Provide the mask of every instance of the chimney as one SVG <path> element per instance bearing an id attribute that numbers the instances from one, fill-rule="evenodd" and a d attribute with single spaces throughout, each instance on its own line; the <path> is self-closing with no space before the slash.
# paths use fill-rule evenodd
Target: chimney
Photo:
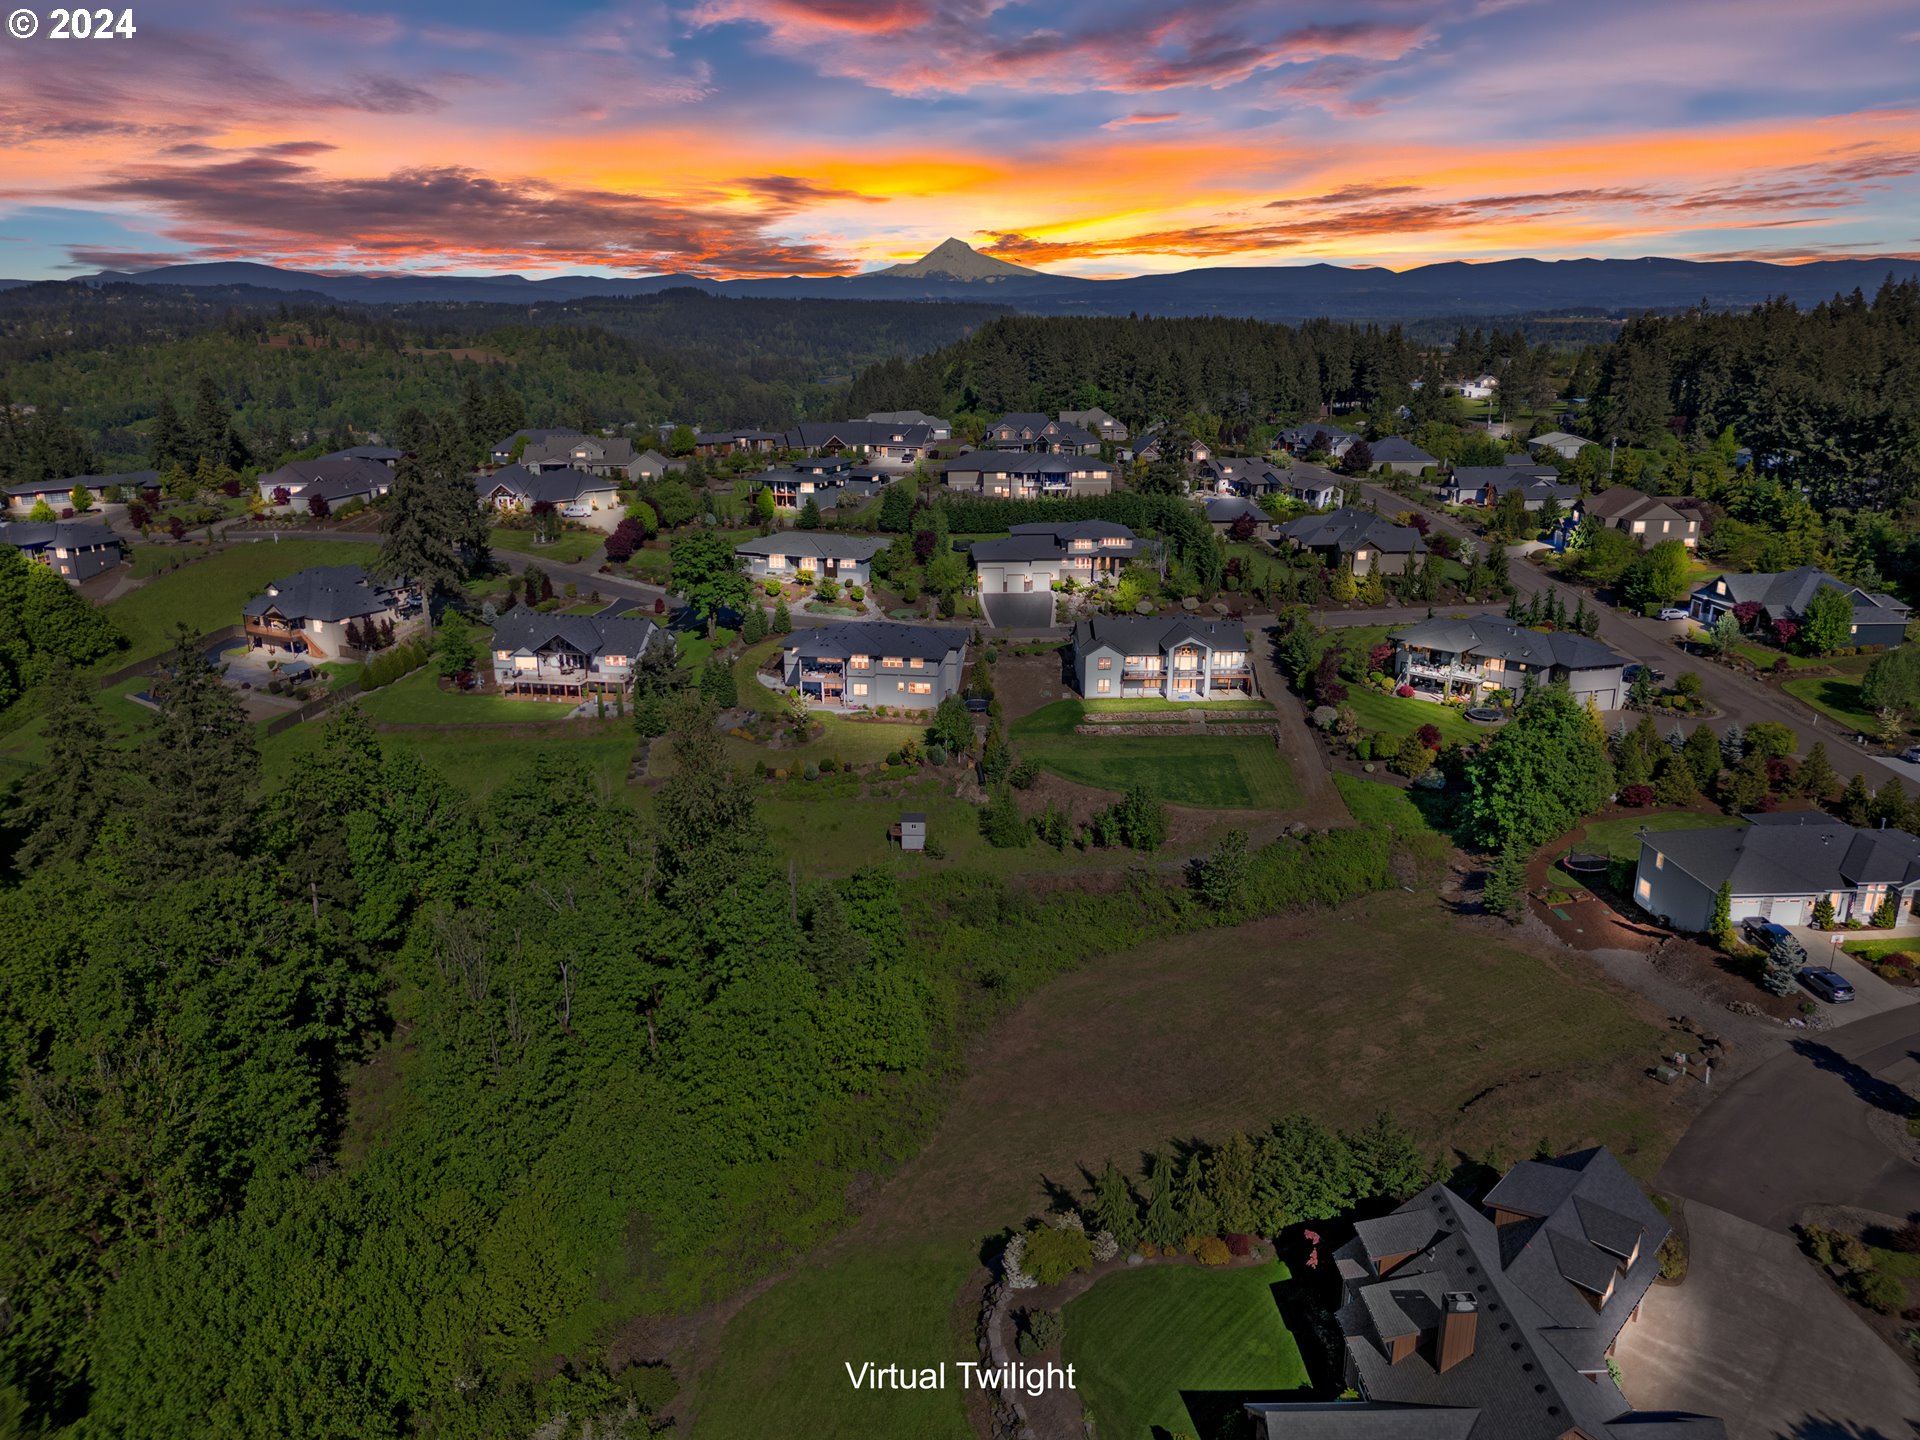
<path id="1" fill-rule="evenodd" d="M 1474 1355 L 1477 1324 L 1477 1299 L 1472 1292 L 1447 1292 L 1443 1298 L 1443 1310 L 1439 1332 L 1436 1369 L 1443 1373 Z"/>

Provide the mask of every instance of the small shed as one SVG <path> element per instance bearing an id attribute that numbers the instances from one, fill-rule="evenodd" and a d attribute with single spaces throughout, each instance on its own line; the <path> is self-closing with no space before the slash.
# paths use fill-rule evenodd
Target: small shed
<path id="1" fill-rule="evenodd" d="M 903 814 L 899 822 L 891 828 L 891 838 L 897 839 L 903 851 L 924 851 L 926 845 L 927 817 L 923 812 L 909 812 Z"/>

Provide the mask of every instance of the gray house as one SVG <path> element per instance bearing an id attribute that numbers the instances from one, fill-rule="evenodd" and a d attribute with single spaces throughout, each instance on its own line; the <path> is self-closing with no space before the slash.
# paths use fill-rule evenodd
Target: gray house
<path id="1" fill-rule="evenodd" d="M 625 514 L 615 479 L 574 468 L 533 469 L 517 463 L 474 478 L 476 493 L 483 502 L 501 511 L 530 510 L 537 504 L 546 503 L 561 511 L 565 518 L 606 531 L 613 531 Z"/>
<path id="2" fill-rule="evenodd" d="M 1252 1402 L 1247 1407 L 1256 1434 L 1272 1440 L 1699 1440 L 1726 1440 L 1723 1421 L 1690 1413 L 1634 1411 L 1607 1364 L 1621 1331 L 1638 1319 L 1640 1303 L 1655 1278 L 1669 1225 L 1607 1149 L 1596 1148 L 1515 1166 L 1475 1205 L 1446 1185 L 1435 1184 L 1387 1215 L 1356 1221 L 1354 1238 L 1336 1251 L 1346 1383 L 1362 1398 L 1343 1402 Z"/>
<path id="3" fill-rule="evenodd" d="M 1111 581 L 1127 564 L 1148 553 L 1148 547 L 1128 527 L 1111 521 L 1086 520 L 1054 523 L 1028 523 L 1012 527 L 1007 539 L 975 541 L 969 551 L 978 573 L 977 587 L 982 594 L 1024 593 L 1050 590 L 1056 583 L 1071 578 L 1086 586 Z"/>
<path id="4" fill-rule="evenodd" d="M 1497 615 L 1459 619 L 1433 619 L 1393 633 L 1395 676 L 1424 698 L 1473 701 L 1487 693 L 1503 690 L 1520 693 L 1531 683 L 1562 683 L 1583 703 L 1589 698 L 1602 710 L 1618 709 L 1627 694 L 1622 672 L 1627 659 L 1597 640 L 1564 632 L 1545 632 L 1524 628 Z"/>
<path id="5" fill-rule="evenodd" d="M 1246 629 L 1238 623 L 1177 617 L 1101 616 L 1076 623 L 1073 634 L 1073 663 L 1077 689 L 1087 698 L 1156 696 L 1176 701 L 1250 696 L 1255 693 Z"/>
<path id="6" fill-rule="evenodd" d="M 841 709 L 859 709 L 880 705 L 930 710 L 963 688 L 967 631 L 956 628 L 929 627 L 891 622 L 846 622 L 805 629 L 785 639 L 782 655 L 782 683 L 811 705 Z"/>
<path id="7" fill-rule="evenodd" d="M 790 580 L 804 570 L 818 578 L 830 576 L 843 585 L 871 585 L 871 559 L 887 545 L 882 539 L 820 532 L 790 531 L 747 540 L 734 547 L 754 579 Z"/>
<path id="8" fill-rule="evenodd" d="M 1369 443 L 1374 468 L 1385 468 L 1399 475 L 1418 476 L 1423 470 L 1439 465 L 1436 458 L 1403 438 L 1394 435 Z"/>
<path id="9" fill-rule="evenodd" d="M 48 566 L 65 579 L 75 584 L 117 566 L 122 560 L 121 540 L 109 526 L 77 520 L 48 522 L 0 521 L 0 544 L 17 548 L 28 558 Z"/>
<path id="10" fill-rule="evenodd" d="M 1732 920 L 1760 917 L 1785 925 L 1807 925 L 1815 903 L 1824 895 L 1834 904 L 1836 922 L 1866 921 L 1887 898 L 1895 899 L 1905 914 L 1920 886 L 1920 839 L 1902 830 L 1856 828 L 1822 812 L 1750 814 L 1749 825 L 1643 834 L 1633 899 L 1645 910 L 1681 930 L 1701 932 L 1710 928 L 1716 894 L 1723 884 L 1730 887 Z"/>
<path id="11" fill-rule="evenodd" d="M 1330 512 L 1299 517 L 1277 527 L 1277 539 L 1297 550 L 1313 553 L 1322 563 L 1348 566 L 1356 576 L 1364 576 L 1376 570 L 1383 574 L 1404 574 L 1428 551 L 1421 533 L 1413 527 L 1396 524 L 1377 513 L 1353 507 L 1344 507 Z"/>
<path id="12" fill-rule="evenodd" d="M 354 649 L 348 638 L 351 626 L 395 624 L 410 607 L 407 593 L 378 582 L 357 564 L 311 567 L 275 581 L 243 607 L 243 630 L 251 649 L 275 648 L 319 658 L 338 657 Z"/>
<path id="13" fill-rule="evenodd" d="M 1097 407 L 1087 410 L 1062 410 L 1058 417 L 1061 422 L 1079 426 L 1097 435 L 1101 440 L 1119 443 L 1127 441 L 1129 433 L 1126 425 L 1101 408 Z"/>
<path id="14" fill-rule="evenodd" d="M 1549 467 L 1533 465 L 1522 457 L 1509 457 L 1519 463 L 1477 467 L 1460 467 L 1440 483 L 1438 494 L 1443 503 L 1467 506 L 1494 506 L 1509 493 L 1517 490 L 1522 495 L 1525 509 L 1530 512 L 1541 510 L 1550 497 L 1564 509 L 1579 499 L 1579 485 L 1559 483 L 1558 472 Z"/>
<path id="15" fill-rule="evenodd" d="M 271 504 L 284 504 L 293 509 L 305 512 L 315 498 L 323 498 L 332 509 L 357 499 L 369 503 L 389 493 L 395 478 L 394 470 L 380 460 L 358 457 L 293 461 L 257 478 L 259 497 Z M 285 500 L 278 498 L 284 492 Z"/>
<path id="16" fill-rule="evenodd" d="M 1696 620 L 1709 627 L 1721 613 L 1729 613 L 1740 603 L 1753 602 L 1762 607 L 1758 623 L 1765 625 L 1782 618 L 1800 622 L 1815 592 L 1826 587 L 1841 591 L 1852 603 L 1851 645 L 1896 646 L 1903 642 L 1911 608 L 1891 596 L 1866 591 L 1814 567 L 1803 567 L 1778 574 L 1723 575 L 1693 591 L 1688 608 Z"/>
<path id="17" fill-rule="evenodd" d="M 1112 490 L 1116 466 L 1099 458 L 1008 450 L 971 451 L 947 463 L 944 478 L 948 490 L 1002 498 L 1042 498 L 1108 494 Z"/>
<path id="18" fill-rule="evenodd" d="M 26 514 L 43 500 L 56 514 L 72 506 L 72 492 L 76 489 L 85 490 L 94 505 L 106 503 L 107 491 L 117 490 L 127 499 L 138 499 L 141 492 L 160 487 L 160 477 L 156 471 L 150 469 L 110 475 L 87 474 L 18 484 L 5 488 L 6 506 L 17 513 Z"/>
<path id="19" fill-rule="evenodd" d="M 632 601 L 618 601 L 598 614 L 587 616 L 547 614 L 523 606 L 497 618 L 490 647 L 494 680 L 503 693 L 538 699 L 575 703 L 601 695 L 620 695 L 631 689 L 635 664 L 650 651 L 673 643 L 665 631 L 643 616 L 629 612 Z"/>

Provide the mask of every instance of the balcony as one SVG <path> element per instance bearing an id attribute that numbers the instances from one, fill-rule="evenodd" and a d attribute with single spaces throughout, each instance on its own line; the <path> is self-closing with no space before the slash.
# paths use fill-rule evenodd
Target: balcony
<path id="1" fill-rule="evenodd" d="M 1443 680 L 1479 684 L 1487 681 L 1489 677 L 1479 668 L 1447 663 L 1438 663 L 1409 658 L 1405 667 L 1407 675 Z"/>

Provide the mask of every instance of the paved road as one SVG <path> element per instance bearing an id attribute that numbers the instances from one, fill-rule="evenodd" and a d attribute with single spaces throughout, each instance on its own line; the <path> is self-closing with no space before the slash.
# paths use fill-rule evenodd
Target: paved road
<path id="1" fill-rule="evenodd" d="M 1910 1440 L 1920 1428 L 1920 1391 L 1911 1368 L 1866 1328 L 1786 1236 L 1695 1201 L 1683 1206 L 1692 1257 L 1688 1278 L 1677 1288 L 1655 1284 L 1642 1303 L 1638 1321 L 1625 1327 L 1616 1350 L 1623 1391 L 1638 1410 L 1687 1410 L 1721 1417 L 1732 1440 L 1778 1437 L 1800 1440 Z"/>
<path id="2" fill-rule="evenodd" d="M 1685 627 L 1679 623 L 1654 621 L 1610 607 L 1589 605 L 1599 612 L 1599 638 L 1627 657 L 1671 674 L 1682 668 L 1697 668 L 1709 700 L 1724 713 L 1721 725 L 1732 719 L 1745 726 L 1760 720 L 1786 724 L 1798 732 L 1803 750 L 1823 739 L 1836 771 L 1844 778 L 1863 772 L 1869 787 L 1877 788 L 1895 774 L 1908 783 L 1915 779 L 1915 768 L 1889 763 L 1853 744 L 1852 732 L 1754 677 L 1711 664 L 1692 667 L 1671 642 Z M 1429 502 L 1410 500 L 1375 484 L 1358 487 L 1366 498 L 1388 512 L 1412 510 L 1425 514 L 1432 528 L 1458 539 L 1471 538 L 1484 547 L 1488 542 Z M 1584 593 L 1544 575 L 1528 562 L 1516 559 L 1509 568 L 1513 582 L 1523 599 L 1549 590 L 1556 591 L 1570 613 Z"/>
<path id="3" fill-rule="evenodd" d="M 1869 1127 L 1874 1112 L 1905 1115 L 1906 1093 L 1920 1091 L 1920 1006 L 1908 1005 L 1831 1030 L 1801 1034 L 1779 1053 L 1728 1086 L 1689 1128 L 1657 1177 L 1662 1188 L 1770 1229 L 1785 1230 L 1806 1207 L 1821 1205 L 1858 1206 L 1898 1217 L 1920 1210 L 1920 1169 L 1898 1157 Z"/>

